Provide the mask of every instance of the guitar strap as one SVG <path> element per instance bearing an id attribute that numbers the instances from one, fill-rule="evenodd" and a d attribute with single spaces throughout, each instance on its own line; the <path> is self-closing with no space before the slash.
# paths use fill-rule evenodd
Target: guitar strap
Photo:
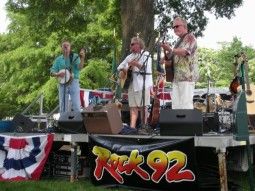
<path id="1" fill-rule="evenodd" d="M 145 52 L 145 51 L 144 49 L 138 59 L 138 60 L 142 57 Z"/>
<path id="2" fill-rule="evenodd" d="M 185 33 L 177 42 L 174 47 L 174 48 L 178 48 L 183 41 L 186 35 L 190 33 Z M 168 62 L 169 60 L 173 62 L 171 63 L 174 63 L 174 55 L 172 52 L 168 54 L 167 56 L 168 60 L 167 58 Z"/>
<path id="3" fill-rule="evenodd" d="M 70 62 L 70 72 L 72 72 L 73 63 L 77 60 L 79 56 L 77 56 L 73 61 L 73 57 L 74 53 L 72 51 L 69 56 Z"/>
<path id="4" fill-rule="evenodd" d="M 142 72 L 140 72 L 144 67 L 145 62 L 147 61 L 149 56 L 147 58 L 143 63 L 141 69 L 140 67 L 140 71 L 136 71 L 132 72 L 135 73 L 139 74 Z M 141 57 L 142 57 L 145 52 L 145 51 L 144 49 L 141 53 L 141 54 L 137 59 L 137 61 L 139 61 Z"/>
<path id="5" fill-rule="evenodd" d="M 144 76 L 144 80 L 145 79 L 145 75 L 152 75 L 152 73 L 147 73 L 147 62 L 150 56 L 150 54 L 149 54 L 145 56 L 147 57 L 146 58 L 143 62 L 142 66 L 139 71 L 140 72 L 136 72 L 139 74 Z M 144 50 L 143 54 L 145 52 Z"/>
<path id="6" fill-rule="evenodd" d="M 150 56 L 150 54 L 145 57 L 147 57 L 143 62 L 142 67 L 141 67 L 139 72 L 137 73 L 142 74 L 143 74 L 147 75 L 145 67 L 145 65 L 147 62 Z M 141 58 L 143 54 L 145 51 L 146 50 L 144 50 L 141 55 L 140 58 Z"/>
<path id="7" fill-rule="evenodd" d="M 73 63 L 72 59 L 73 61 L 73 52 L 71 52 L 69 56 L 70 62 L 71 65 Z"/>

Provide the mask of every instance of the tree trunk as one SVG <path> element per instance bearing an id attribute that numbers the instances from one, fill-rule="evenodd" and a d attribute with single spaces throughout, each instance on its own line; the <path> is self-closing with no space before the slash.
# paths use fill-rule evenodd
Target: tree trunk
<path id="1" fill-rule="evenodd" d="M 121 53 L 122 57 L 122 61 L 129 53 L 129 46 L 131 38 L 135 36 L 139 33 L 139 37 L 143 39 L 145 43 L 145 49 L 152 53 L 154 47 L 156 34 L 155 36 L 154 33 L 154 20 L 153 1 L 155 0 L 121 0 L 121 11 L 122 33 L 122 49 Z"/>

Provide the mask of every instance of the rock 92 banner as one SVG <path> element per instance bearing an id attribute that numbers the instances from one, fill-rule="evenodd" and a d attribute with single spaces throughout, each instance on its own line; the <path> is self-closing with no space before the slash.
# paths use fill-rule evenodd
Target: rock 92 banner
<path id="1" fill-rule="evenodd" d="M 196 166 L 194 142 L 194 138 L 188 139 L 169 139 L 135 138 L 118 137 L 90 136 L 90 165 L 91 169 L 90 173 L 93 184 L 98 185 L 110 185 L 127 186 L 131 188 L 142 188 L 156 190 L 190 190 L 197 190 Z"/>

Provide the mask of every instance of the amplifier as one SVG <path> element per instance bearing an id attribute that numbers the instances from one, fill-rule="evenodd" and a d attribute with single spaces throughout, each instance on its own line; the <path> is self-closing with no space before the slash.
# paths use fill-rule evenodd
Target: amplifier
<path id="1" fill-rule="evenodd" d="M 106 105 L 101 107 L 93 110 L 94 111 L 86 111 L 82 112 L 86 129 L 88 133 L 103 134 L 119 134 L 122 128 L 122 122 L 120 114 L 116 105 L 117 104 L 108 104 Z"/>
<path id="2" fill-rule="evenodd" d="M 204 129 L 203 126 L 203 122 L 202 113 L 199 111 L 195 109 L 178 109 L 174 110 L 170 109 L 164 109 L 160 111 L 159 126 L 160 124 L 160 135 L 167 136 L 195 136 L 195 135 L 199 136 L 206 132 L 208 132 L 208 129 Z"/>

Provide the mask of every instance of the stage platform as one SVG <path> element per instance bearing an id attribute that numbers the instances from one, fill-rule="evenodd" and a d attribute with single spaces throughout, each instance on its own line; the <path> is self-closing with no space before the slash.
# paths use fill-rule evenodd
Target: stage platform
<path id="1" fill-rule="evenodd" d="M 202 136 L 194 136 L 195 146 L 200 147 L 211 147 L 216 149 L 216 151 L 225 151 L 227 147 L 245 146 L 247 142 L 243 141 L 238 141 L 234 139 L 233 134 L 217 134 L 211 133 L 213 134 L 207 133 L 209 134 L 205 134 Z M 75 143 L 84 142 L 88 142 L 89 140 L 89 134 L 75 134 L 55 133 L 51 133 L 54 134 L 54 141 L 64 142 Z M 149 135 L 120 135 L 98 134 L 94 134 L 92 135 L 100 136 L 104 136 L 121 137 L 125 138 L 152 139 L 182 139 L 193 138 L 193 136 L 171 136 Z M 28 136 L 41 135 L 44 133 L 0 133 L 4 135 L 15 136 Z M 255 146 L 255 133 L 249 135 L 250 144 Z"/>
<path id="2" fill-rule="evenodd" d="M 215 153 L 217 153 L 218 159 L 221 190 L 227 190 L 227 168 L 226 153 L 228 148 L 233 147 L 244 147 L 247 142 L 245 141 L 239 141 L 235 140 L 233 134 L 229 133 L 230 134 L 219 134 L 208 133 L 210 134 L 205 134 L 201 136 L 168 136 L 150 135 L 152 136 L 146 135 L 118 135 L 96 134 L 91 134 L 94 136 L 103 136 L 116 137 L 120 137 L 124 139 L 126 138 L 139 139 L 185 139 L 194 138 L 194 143 L 195 147 L 206 147 L 215 149 Z M 78 177 L 76 169 L 77 153 L 77 146 L 81 143 L 89 143 L 89 134 L 70 134 L 58 133 L 54 133 L 54 142 L 65 142 L 70 144 L 71 148 L 71 166 L 70 181 L 73 182 Z M 3 135 L 16 136 L 29 136 L 42 135 L 42 133 L 2 133 Z M 249 134 L 249 141 L 250 145 L 255 145 L 255 134 Z M 247 161 L 246 162 L 247 165 Z"/>

